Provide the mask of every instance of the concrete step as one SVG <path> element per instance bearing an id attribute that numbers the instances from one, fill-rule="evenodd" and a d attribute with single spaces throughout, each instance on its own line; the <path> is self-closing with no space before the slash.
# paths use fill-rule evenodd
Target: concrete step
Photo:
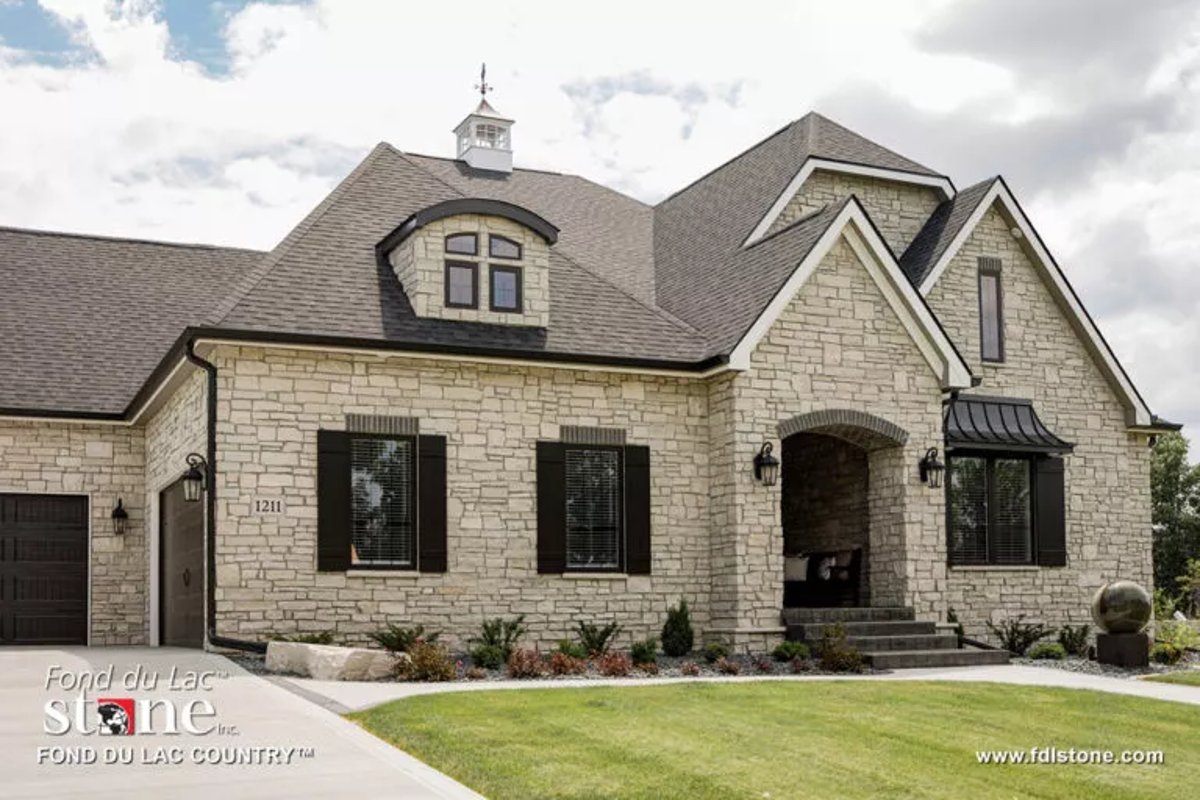
<path id="1" fill-rule="evenodd" d="M 837 607 L 833 608 L 787 608 L 783 610 L 783 620 L 785 624 L 879 621 L 912 621 L 915 617 L 913 609 L 906 607 Z"/>
<path id="2" fill-rule="evenodd" d="M 937 649 L 874 651 L 864 651 L 863 655 L 867 663 L 875 669 L 894 669 L 971 666 L 1006 664 L 1009 660 L 1009 652 L 1001 650 L 965 649 Z"/>
<path id="3" fill-rule="evenodd" d="M 953 634 L 930 634 L 925 635 L 862 636 L 847 637 L 848 643 L 863 652 L 892 651 L 942 650 L 956 649 L 958 643 L 957 636 Z"/>
<path id="4" fill-rule="evenodd" d="M 848 637 L 932 635 L 936 633 L 935 623 L 931 622 L 898 620 L 898 621 L 850 622 L 840 623 L 846 631 Z M 795 641 L 820 641 L 823 631 L 830 623 L 801 623 L 787 625 L 787 639 Z"/>

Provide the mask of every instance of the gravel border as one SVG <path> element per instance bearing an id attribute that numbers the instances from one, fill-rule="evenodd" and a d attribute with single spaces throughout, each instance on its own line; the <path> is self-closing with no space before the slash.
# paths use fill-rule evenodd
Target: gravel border
<path id="1" fill-rule="evenodd" d="M 1043 659 L 1033 659 L 1022 657 L 1013 657 L 1009 663 L 1018 665 L 1061 670 L 1071 672 L 1127 679 L 1138 679 L 1146 676 L 1193 670 L 1200 666 L 1200 654 L 1189 653 L 1177 665 L 1166 665 L 1151 663 L 1148 667 L 1130 669 L 1077 657 L 1069 657 L 1065 660 Z"/>

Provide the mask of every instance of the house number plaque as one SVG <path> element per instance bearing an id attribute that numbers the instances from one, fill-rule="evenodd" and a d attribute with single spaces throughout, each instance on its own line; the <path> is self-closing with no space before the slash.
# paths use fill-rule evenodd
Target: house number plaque
<path id="1" fill-rule="evenodd" d="M 275 497 L 254 497 L 252 504 L 252 511 L 253 515 L 263 517 L 276 517 L 286 515 L 286 505 L 283 498 Z"/>

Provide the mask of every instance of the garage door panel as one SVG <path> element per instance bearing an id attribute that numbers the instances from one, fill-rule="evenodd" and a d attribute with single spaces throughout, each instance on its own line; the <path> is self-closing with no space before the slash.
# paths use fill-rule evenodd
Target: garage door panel
<path id="1" fill-rule="evenodd" d="M 87 637 L 88 545 L 88 499 L 78 496 L 31 495 L 0 495 L 0 644 L 85 644 Z"/>
<path id="2" fill-rule="evenodd" d="M 84 614 L 60 612 L 39 614 L 35 613 L 18 613 L 13 617 L 13 637 L 16 643 L 29 645 L 36 644 L 81 644 L 86 642 L 86 610 Z"/>

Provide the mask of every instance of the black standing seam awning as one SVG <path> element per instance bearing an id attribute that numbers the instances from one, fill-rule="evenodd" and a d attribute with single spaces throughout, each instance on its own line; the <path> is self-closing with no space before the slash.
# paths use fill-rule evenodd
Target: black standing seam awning
<path id="1" fill-rule="evenodd" d="M 1058 454 L 1071 452 L 1074 445 L 1058 437 L 1043 424 L 1029 400 L 975 395 L 957 395 L 945 404 L 944 429 L 947 449 L 969 449 Z"/>

